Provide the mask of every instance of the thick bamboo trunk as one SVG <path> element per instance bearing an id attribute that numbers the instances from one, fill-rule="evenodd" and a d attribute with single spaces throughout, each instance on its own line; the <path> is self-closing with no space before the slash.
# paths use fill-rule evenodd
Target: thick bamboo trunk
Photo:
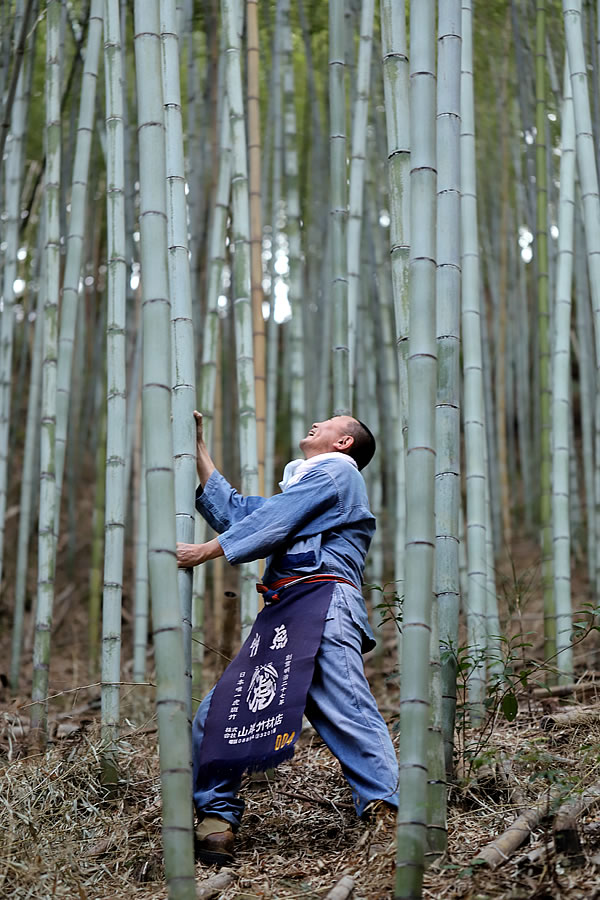
<path id="1" fill-rule="evenodd" d="M 157 681 L 157 706 L 163 803 L 163 842 L 166 877 L 171 900 L 191 900 L 195 897 L 191 789 L 190 747 L 180 608 L 173 600 L 177 593 L 175 506 L 171 425 L 171 331 L 167 257 L 166 174 L 158 0 L 136 0 L 134 10 L 135 45 L 140 171 L 140 219 L 144 346 L 143 377 L 143 423 L 148 512 L 148 555 Z"/>
<path id="2" fill-rule="evenodd" d="M 177 541 L 192 543 L 194 539 L 196 468 L 196 431 L 193 413 L 196 406 L 196 387 L 194 333 L 192 318 L 192 295 L 188 240 L 188 220 L 185 190 L 184 141 L 179 76 L 179 46 L 175 0 L 160 0 L 161 23 L 162 75 L 165 125 L 166 152 L 168 268 L 171 305 L 173 442 Z M 192 716 L 192 571 L 178 570 L 179 603 L 181 608 L 188 707 L 188 715 Z"/>
<path id="3" fill-rule="evenodd" d="M 406 483 L 406 575 L 403 614 L 403 672 L 400 697 L 401 733 L 399 755 L 400 769 L 395 898 L 412 898 L 421 896 L 428 820 L 428 730 L 430 723 L 430 647 L 435 537 L 434 514 L 435 473 L 436 315 L 435 290 L 436 263 L 435 28 L 435 3 L 431 0 L 413 0 L 410 11 L 411 81 L 410 111 L 411 121 L 411 202 L 410 317 L 411 324 L 408 361 L 409 393 Z"/>

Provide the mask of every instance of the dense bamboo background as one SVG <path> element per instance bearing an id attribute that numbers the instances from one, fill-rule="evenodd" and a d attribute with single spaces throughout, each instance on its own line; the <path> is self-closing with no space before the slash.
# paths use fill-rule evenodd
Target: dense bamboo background
<path id="1" fill-rule="evenodd" d="M 53 620 L 66 601 L 84 628 L 89 680 L 102 682 L 103 780 L 114 784 L 119 769 L 120 681 L 143 682 L 154 668 L 161 751 L 167 877 L 172 897 L 194 896 L 188 722 L 202 691 L 209 653 L 231 654 L 256 615 L 259 562 L 232 569 L 217 561 L 192 573 L 176 570 L 175 541 L 203 540 L 206 530 L 195 516 L 195 407 L 204 412 L 206 437 L 219 467 L 245 493 L 272 492 L 312 421 L 351 411 L 377 434 L 379 453 L 365 474 L 378 526 L 366 577 L 376 627 L 382 593 L 402 627 L 384 629 L 400 674 L 401 770 L 396 897 L 419 897 L 425 861 L 445 848 L 445 776 L 452 773 L 458 647 L 470 653 L 468 712 L 474 725 L 485 720 L 489 692 L 512 664 L 509 637 L 528 582 L 548 681 L 569 682 L 577 670 L 597 667 L 594 641 L 580 635 L 594 625 L 600 576 L 600 195 L 600 4 L 587 0 L 380 0 L 204 0 L 0 0 L 0 627 L 12 649 L 4 667 L 13 693 L 31 697 L 31 728 L 45 741 L 48 695 L 59 686 L 51 678 Z M 511 594 L 498 573 L 514 566 Z M 515 569 L 530 546 L 526 573 Z M 389 648 L 380 640 L 380 664 Z"/>

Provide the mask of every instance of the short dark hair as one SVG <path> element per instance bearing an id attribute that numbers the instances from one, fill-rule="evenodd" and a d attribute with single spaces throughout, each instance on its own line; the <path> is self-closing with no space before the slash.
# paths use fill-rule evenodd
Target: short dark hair
<path id="1" fill-rule="evenodd" d="M 347 428 L 347 433 L 351 435 L 354 440 L 352 445 L 348 451 L 348 453 L 355 461 L 359 470 L 364 469 L 372 459 L 376 449 L 376 444 L 374 436 L 368 427 L 361 420 L 354 419 Z"/>

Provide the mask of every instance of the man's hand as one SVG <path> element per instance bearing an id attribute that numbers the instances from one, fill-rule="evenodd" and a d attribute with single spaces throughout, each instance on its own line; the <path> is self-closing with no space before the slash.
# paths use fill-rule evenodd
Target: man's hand
<path id="1" fill-rule="evenodd" d="M 196 425 L 196 442 L 198 446 L 204 444 L 203 427 L 203 414 L 195 409 L 193 414 L 195 419 Z"/>
<path id="2" fill-rule="evenodd" d="M 181 543 L 177 543 L 176 548 L 176 552 L 177 564 L 179 568 L 191 568 L 201 564 L 207 561 L 224 555 L 224 552 L 217 538 L 208 542 L 199 544 Z"/>
<path id="3" fill-rule="evenodd" d="M 215 466 L 211 458 L 205 443 L 203 433 L 203 414 L 194 409 L 194 416 L 196 424 L 196 447 L 197 469 L 198 477 L 203 488 L 210 476 L 215 469 Z"/>

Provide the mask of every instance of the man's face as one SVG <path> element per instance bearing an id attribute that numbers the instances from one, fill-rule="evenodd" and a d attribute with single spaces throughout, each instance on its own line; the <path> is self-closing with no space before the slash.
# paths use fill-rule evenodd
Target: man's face
<path id="1" fill-rule="evenodd" d="M 346 452 L 353 442 L 353 438 L 348 434 L 349 425 L 355 421 L 352 417 L 342 415 L 333 417 L 322 422 L 313 423 L 306 437 L 300 441 L 300 448 L 303 452 L 306 459 L 321 453 L 337 451 Z"/>

